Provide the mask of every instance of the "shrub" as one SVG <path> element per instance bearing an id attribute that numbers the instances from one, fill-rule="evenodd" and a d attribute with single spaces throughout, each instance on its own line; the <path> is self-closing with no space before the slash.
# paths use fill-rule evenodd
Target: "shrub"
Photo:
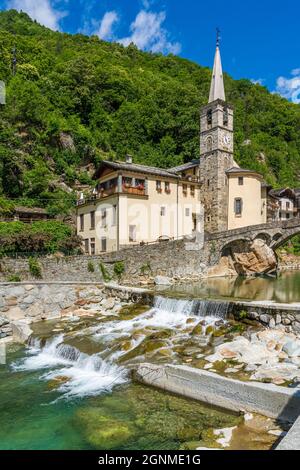
<path id="1" fill-rule="evenodd" d="M 108 282 L 111 281 L 111 277 L 104 264 L 101 262 L 99 265 L 100 270 L 103 278 L 104 282 Z"/>
<path id="2" fill-rule="evenodd" d="M 144 275 L 148 273 L 151 273 L 152 269 L 151 268 L 150 262 L 146 262 L 148 263 L 143 264 L 140 269 L 142 275 Z"/>
<path id="3" fill-rule="evenodd" d="M 125 267 L 124 262 L 116 262 L 114 265 L 114 272 L 115 274 L 118 278 L 120 280 L 125 270 Z"/>
<path id="4" fill-rule="evenodd" d="M 93 263 L 94 262 L 90 261 L 88 263 L 88 272 L 93 273 L 95 272 L 95 268 Z"/>
<path id="5" fill-rule="evenodd" d="M 243 310 L 239 312 L 238 317 L 241 321 L 242 320 L 246 318 L 247 318 L 247 312 L 244 310 Z"/>
<path id="6" fill-rule="evenodd" d="M 53 220 L 51 221 L 41 221 L 30 224 L 26 224 L 21 222 L 0 222 L 0 253 L 3 255 L 12 255 L 16 253 L 26 253 L 30 252 L 43 253 L 53 253 L 60 251 L 67 253 L 77 253 L 80 249 L 82 239 L 75 235 L 71 227 L 59 221 Z"/>
<path id="7" fill-rule="evenodd" d="M 10 276 L 9 276 L 7 280 L 9 282 L 14 282 L 12 283 L 21 282 L 21 276 L 18 274 L 14 274 Z"/>
<path id="8" fill-rule="evenodd" d="M 38 279 L 40 279 L 42 278 L 42 274 L 41 267 L 37 259 L 32 257 L 30 257 L 28 262 L 29 264 L 29 268 L 30 274 L 34 277 Z"/>

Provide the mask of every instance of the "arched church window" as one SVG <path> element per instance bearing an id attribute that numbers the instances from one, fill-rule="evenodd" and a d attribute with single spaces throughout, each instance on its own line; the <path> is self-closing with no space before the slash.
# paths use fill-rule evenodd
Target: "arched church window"
<path id="1" fill-rule="evenodd" d="M 226 107 L 223 112 L 223 124 L 224 126 L 228 126 L 228 110 Z"/>
<path id="2" fill-rule="evenodd" d="M 206 146 L 207 152 L 208 152 L 212 151 L 213 141 L 212 137 L 210 135 L 208 138 L 207 136 L 206 142 Z"/>
<path id="3" fill-rule="evenodd" d="M 207 125 L 210 126 L 212 125 L 212 111 L 210 108 L 207 112 Z"/>

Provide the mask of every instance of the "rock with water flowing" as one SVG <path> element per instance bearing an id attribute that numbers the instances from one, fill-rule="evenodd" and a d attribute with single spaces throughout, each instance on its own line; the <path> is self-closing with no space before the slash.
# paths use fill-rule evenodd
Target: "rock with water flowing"
<path id="1" fill-rule="evenodd" d="M 30 327 L 28 323 L 28 320 L 18 320 L 11 322 L 11 324 L 13 335 L 15 341 L 21 343 L 27 343 L 29 339 L 33 332 Z"/>

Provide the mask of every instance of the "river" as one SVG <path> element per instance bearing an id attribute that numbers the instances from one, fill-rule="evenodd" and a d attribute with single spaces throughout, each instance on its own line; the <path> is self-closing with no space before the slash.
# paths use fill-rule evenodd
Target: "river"
<path id="1" fill-rule="evenodd" d="M 237 300 L 268 301 L 282 303 L 300 303 L 300 271 L 289 271 L 280 273 L 276 276 L 263 276 L 246 278 L 242 277 L 212 278 L 199 281 L 193 283 L 177 285 L 171 288 L 159 288 L 158 290 L 165 293 L 164 295 L 176 295 L 184 297 L 206 298 L 215 299 Z"/>
<path id="2" fill-rule="evenodd" d="M 246 424 L 244 418 L 132 382 L 129 371 L 133 364 L 144 362 L 189 364 L 195 367 L 203 367 L 203 355 L 212 351 L 214 345 L 208 341 L 207 330 L 218 324 L 224 325 L 226 313 L 226 303 L 192 300 L 193 297 L 261 299 L 296 302 L 300 301 L 300 273 L 286 273 L 275 279 L 259 278 L 247 280 L 216 279 L 196 284 L 168 290 L 167 295 L 157 295 L 154 307 L 138 306 L 124 308 L 120 315 L 99 315 L 47 321 L 34 324 L 34 334 L 29 346 L 11 345 L 7 347 L 6 363 L 0 366 L 0 449 L 151 449 L 194 449 L 198 447 L 221 447 L 213 431 L 225 428 L 234 428 L 231 449 L 270 449 L 277 438 L 269 433 L 270 427 L 278 430 L 277 424 L 258 416 L 258 428 Z M 242 331 L 239 324 L 232 324 L 228 333 L 228 338 Z M 169 298 L 176 292 L 181 298 Z"/>

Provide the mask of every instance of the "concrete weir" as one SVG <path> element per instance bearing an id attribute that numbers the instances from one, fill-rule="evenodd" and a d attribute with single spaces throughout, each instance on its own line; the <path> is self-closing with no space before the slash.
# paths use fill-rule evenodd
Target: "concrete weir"
<path id="1" fill-rule="evenodd" d="M 141 364 L 134 370 L 134 375 L 135 379 L 143 383 L 159 388 L 212 405 L 236 412 L 254 412 L 269 417 L 293 423 L 298 418 L 300 409 L 300 390 L 277 386 L 272 384 L 245 382 L 224 377 L 208 371 L 193 368 L 188 366 L 174 365 L 165 365 Z"/>

